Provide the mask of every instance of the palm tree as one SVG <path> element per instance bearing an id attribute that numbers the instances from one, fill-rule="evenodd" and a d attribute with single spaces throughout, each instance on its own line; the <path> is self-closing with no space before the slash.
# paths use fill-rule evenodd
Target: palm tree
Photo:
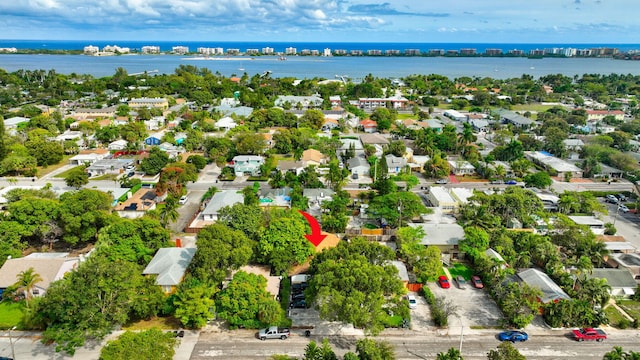
<path id="1" fill-rule="evenodd" d="M 33 294 L 33 289 L 37 283 L 42 282 L 43 278 L 37 273 L 36 273 L 34 268 L 30 266 L 30 268 L 21 272 L 17 276 L 17 281 L 15 284 L 18 288 L 24 292 L 27 303 L 27 305 Z"/>
<path id="2" fill-rule="evenodd" d="M 161 222 L 165 228 L 171 223 L 175 222 L 179 218 L 179 214 L 177 210 L 179 205 L 178 200 L 176 197 L 170 195 L 165 199 L 164 206 L 161 210 L 160 214 Z"/>

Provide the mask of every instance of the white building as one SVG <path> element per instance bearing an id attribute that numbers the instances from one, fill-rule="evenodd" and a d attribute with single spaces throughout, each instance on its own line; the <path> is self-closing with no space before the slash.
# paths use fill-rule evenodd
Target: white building
<path id="1" fill-rule="evenodd" d="M 218 221 L 219 210 L 227 206 L 232 206 L 239 203 L 241 204 L 244 203 L 244 195 L 235 190 L 228 190 L 215 193 L 213 197 L 210 199 L 205 208 L 201 213 L 201 216 L 204 221 Z"/>
<path id="2" fill-rule="evenodd" d="M 427 192 L 426 197 L 431 204 L 432 205 L 441 209 L 443 213 L 453 213 L 457 211 L 459 205 L 457 201 L 453 198 L 446 188 L 439 186 L 430 186 L 428 194 Z"/>

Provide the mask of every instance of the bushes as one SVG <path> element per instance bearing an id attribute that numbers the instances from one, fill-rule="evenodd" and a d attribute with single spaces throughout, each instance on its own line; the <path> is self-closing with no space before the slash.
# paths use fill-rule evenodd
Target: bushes
<path id="1" fill-rule="evenodd" d="M 430 289 L 424 285 L 422 288 L 422 294 L 425 298 L 430 308 L 431 312 L 432 319 L 437 327 L 446 327 L 448 324 L 448 316 L 454 314 L 458 310 L 455 306 L 448 302 L 442 297 L 438 297 L 434 296 Z"/>

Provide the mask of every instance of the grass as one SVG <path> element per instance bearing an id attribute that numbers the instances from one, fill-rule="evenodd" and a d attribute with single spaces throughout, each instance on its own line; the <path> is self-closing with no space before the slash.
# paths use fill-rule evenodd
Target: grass
<path id="1" fill-rule="evenodd" d="M 616 308 L 612 306 L 609 306 L 604 309 L 604 312 L 608 319 L 611 326 L 615 327 L 622 321 L 626 320 L 626 319 Z"/>
<path id="2" fill-rule="evenodd" d="M 450 272 L 453 278 L 454 278 L 459 275 L 462 276 L 467 280 L 471 279 L 472 274 L 472 270 L 463 264 L 459 263 L 457 263 L 453 265 L 455 266 L 449 268 L 449 272 Z"/>
<path id="3" fill-rule="evenodd" d="M 630 300 L 626 299 L 624 300 L 618 300 L 616 301 L 619 306 L 626 312 L 631 316 L 636 319 L 640 319 L 640 302 L 638 301 Z"/>
<path id="4" fill-rule="evenodd" d="M 158 328 L 162 330 L 166 330 L 177 329 L 182 327 L 181 323 L 175 317 L 172 316 L 168 317 L 155 317 L 148 320 L 142 320 L 128 324 L 122 328 L 125 330 L 147 330 L 153 328 Z"/>
<path id="5" fill-rule="evenodd" d="M 64 155 L 62 159 L 58 164 L 50 165 L 46 167 L 37 167 L 37 171 L 36 176 L 39 178 L 48 174 L 62 167 L 67 165 L 70 158 L 76 155 Z"/>
<path id="6" fill-rule="evenodd" d="M 512 106 L 512 111 L 516 111 L 520 112 L 529 111 L 543 112 L 554 107 L 553 105 L 530 104 L 518 104 L 520 105 L 516 105 Z"/>
<path id="7" fill-rule="evenodd" d="M 17 302 L 9 300 L 5 300 L 0 302 L 0 329 L 9 329 L 15 326 L 19 328 L 21 323 L 25 306 L 25 302 L 21 301 Z"/>
<path id="8" fill-rule="evenodd" d="M 80 166 L 77 166 L 62 172 L 53 176 L 55 178 L 65 178 L 72 172 L 76 169 L 84 166 L 82 165 L 78 165 Z M 40 176 L 40 175 L 41 174 L 37 175 Z M 48 167 L 47 169 L 49 169 Z"/>
<path id="9" fill-rule="evenodd" d="M 117 179 L 117 178 L 119 174 L 116 174 L 109 173 L 96 177 L 95 177 L 90 180 L 109 180 L 113 181 L 113 180 Z"/>

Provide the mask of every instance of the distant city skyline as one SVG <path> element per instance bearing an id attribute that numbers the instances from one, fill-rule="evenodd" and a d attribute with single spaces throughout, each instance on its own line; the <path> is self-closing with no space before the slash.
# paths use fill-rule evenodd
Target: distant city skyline
<path id="1" fill-rule="evenodd" d="M 397 0 L 386 2 L 376 2 L 363 0 L 73 0 L 15 0 L 0 2 L 1 39 L 93 40 L 238 41 L 369 42 L 409 42 L 418 43 L 441 42 L 522 43 L 639 43 L 640 24 L 635 18 L 640 11 L 640 2 L 636 0 L 475 0 L 421 1 Z"/>

